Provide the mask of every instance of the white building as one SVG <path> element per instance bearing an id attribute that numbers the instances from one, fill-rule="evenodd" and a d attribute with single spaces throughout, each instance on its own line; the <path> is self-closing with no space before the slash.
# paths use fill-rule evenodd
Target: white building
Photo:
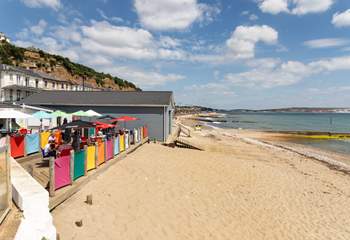
<path id="1" fill-rule="evenodd" d="M 12 102 L 21 100 L 30 95 L 37 92 L 44 90 L 51 90 L 74 91 L 83 91 L 81 90 L 90 91 L 97 90 L 88 85 L 83 86 L 81 85 L 74 84 L 68 81 L 56 78 L 45 73 L 37 72 L 18 67 L 11 66 L 3 64 L 0 64 L 0 102 Z"/>
<path id="2" fill-rule="evenodd" d="M 12 42 L 10 40 L 4 33 L 0 32 L 0 41 L 5 41 L 9 43 Z"/>

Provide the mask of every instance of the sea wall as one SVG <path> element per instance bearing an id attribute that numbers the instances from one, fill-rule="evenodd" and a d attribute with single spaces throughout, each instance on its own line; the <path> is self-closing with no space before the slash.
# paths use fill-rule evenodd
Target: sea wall
<path id="1" fill-rule="evenodd" d="M 23 211 L 23 216 L 15 237 L 15 240 L 39 240 L 43 239 L 52 240 L 56 240 L 56 229 L 53 224 L 52 216 L 49 210 L 49 195 L 47 191 L 33 178 L 13 159 L 11 157 L 11 172 L 12 192 L 13 200 L 20 210 Z"/>

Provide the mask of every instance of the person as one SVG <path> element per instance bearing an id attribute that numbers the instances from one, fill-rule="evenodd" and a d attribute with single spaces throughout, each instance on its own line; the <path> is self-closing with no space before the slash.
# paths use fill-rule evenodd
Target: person
<path id="1" fill-rule="evenodd" d="M 63 123 L 63 125 L 67 124 L 68 122 L 67 118 L 64 118 Z"/>
<path id="2" fill-rule="evenodd" d="M 51 133 L 48 139 L 49 142 L 53 142 L 53 144 L 56 140 L 54 133 Z"/>
<path id="3" fill-rule="evenodd" d="M 55 144 L 51 142 L 50 144 L 50 142 L 46 144 L 44 150 L 44 157 L 56 157 L 56 155 Z"/>
<path id="4" fill-rule="evenodd" d="M 81 143 L 80 135 L 78 130 L 75 130 L 72 137 L 73 138 L 72 143 L 72 147 L 74 150 L 75 151 L 79 151 L 80 149 L 80 141 Z"/>

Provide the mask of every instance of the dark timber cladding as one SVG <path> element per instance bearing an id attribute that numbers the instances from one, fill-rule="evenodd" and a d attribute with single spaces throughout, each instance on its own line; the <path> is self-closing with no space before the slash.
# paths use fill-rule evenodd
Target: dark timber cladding
<path id="1" fill-rule="evenodd" d="M 125 115 L 134 116 L 140 119 L 139 121 L 131 122 L 126 123 L 126 126 L 131 128 L 145 123 L 149 129 L 149 134 L 150 138 L 156 138 L 161 141 L 165 141 L 168 136 L 171 132 L 172 121 L 174 110 L 174 106 L 173 93 L 169 91 L 129 91 L 125 92 L 119 91 L 96 91 L 92 92 L 76 91 L 44 91 L 32 95 L 19 102 L 25 104 L 33 106 L 39 106 L 49 108 L 55 110 L 61 110 L 69 113 L 81 110 L 85 111 L 91 109 L 101 114 L 114 116 L 116 117 Z"/>

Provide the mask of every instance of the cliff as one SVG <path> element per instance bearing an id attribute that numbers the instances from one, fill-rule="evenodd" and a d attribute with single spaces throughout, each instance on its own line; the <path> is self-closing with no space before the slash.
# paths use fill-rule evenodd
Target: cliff
<path id="1" fill-rule="evenodd" d="M 0 41 L 0 63 L 22 67 L 36 71 L 43 72 L 75 84 L 82 84 L 83 79 L 85 79 L 85 83 L 97 88 L 114 90 L 125 91 L 140 91 L 141 89 L 137 88 L 133 83 L 107 73 L 98 72 L 91 68 L 71 61 L 67 58 L 57 55 L 50 54 L 39 49 L 33 48 L 26 48 L 18 47 L 6 41 Z"/>

